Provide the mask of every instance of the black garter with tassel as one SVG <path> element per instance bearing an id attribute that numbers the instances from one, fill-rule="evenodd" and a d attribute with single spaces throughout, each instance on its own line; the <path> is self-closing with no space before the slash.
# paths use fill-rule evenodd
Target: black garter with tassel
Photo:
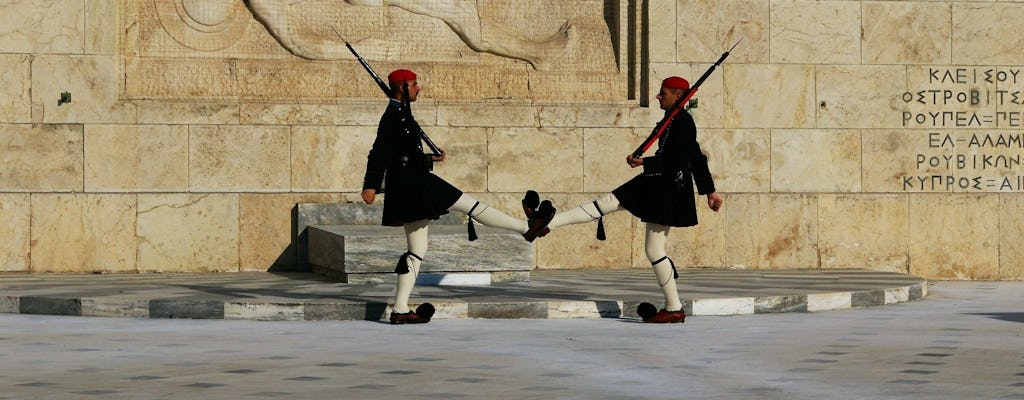
<path id="1" fill-rule="evenodd" d="M 664 256 L 656 261 L 652 262 L 652 266 L 656 265 L 662 261 L 668 259 L 669 262 L 673 270 L 674 278 L 674 279 L 678 279 L 679 275 L 675 265 L 674 266 L 674 262 L 667 256 Z"/>
<path id="2" fill-rule="evenodd" d="M 468 241 L 474 241 L 478 239 L 478 238 L 473 221 L 472 213 L 475 209 L 480 203 L 476 202 L 472 208 L 471 208 L 467 214 L 467 220 Z"/>
<path id="3" fill-rule="evenodd" d="M 395 269 L 395 273 L 401 275 L 406 274 L 410 272 L 408 261 L 408 257 L 413 257 L 422 262 L 422 258 L 410 252 L 405 252 L 400 258 L 397 264 Z"/>
<path id="4" fill-rule="evenodd" d="M 599 207 L 596 201 L 593 202 L 596 210 L 599 214 L 597 231 L 596 236 L 598 240 L 602 241 L 606 240 L 606 236 L 604 227 L 603 222 L 603 216 L 604 214 Z"/>

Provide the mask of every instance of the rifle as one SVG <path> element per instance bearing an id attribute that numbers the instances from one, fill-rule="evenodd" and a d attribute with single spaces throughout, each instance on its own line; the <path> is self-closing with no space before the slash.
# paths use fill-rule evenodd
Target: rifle
<path id="1" fill-rule="evenodd" d="M 730 53 L 742 40 L 741 37 L 730 49 L 723 53 L 717 61 L 669 108 L 669 112 L 658 124 L 648 137 L 631 155 L 635 158 L 640 158 L 658 139 L 672 120 L 696 92 L 698 88 L 714 70 L 718 66 L 727 58 Z"/>
<path id="2" fill-rule="evenodd" d="M 387 97 L 392 97 L 388 86 L 383 80 L 373 69 L 364 58 L 360 56 L 347 40 L 336 30 L 333 31 L 339 36 L 346 46 L 364 68 L 371 76 Z M 428 136 L 421 128 L 419 133 L 421 138 L 428 146 L 434 156 L 441 157 L 443 152 Z M 406 82 L 403 86 L 403 91 L 404 99 L 403 104 L 410 119 L 412 118 L 411 109 L 408 99 L 409 95 L 408 90 L 408 85 Z"/>

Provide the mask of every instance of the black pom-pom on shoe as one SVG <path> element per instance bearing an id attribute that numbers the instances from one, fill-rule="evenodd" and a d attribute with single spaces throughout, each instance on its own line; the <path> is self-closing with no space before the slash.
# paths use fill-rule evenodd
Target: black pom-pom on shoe
<path id="1" fill-rule="evenodd" d="M 644 321 L 648 321 L 656 315 L 657 315 L 658 311 L 657 307 L 650 303 L 644 302 L 639 304 L 637 308 L 637 313 Z"/>
<path id="2" fill-rule="evenodd" d="M 539 193 L 533 190 L 528 190 L 525 194 L 522 200 L 522 206 L 525 214 L 527 218 L 531 218 L 537 210 L 540 203 Z"/>
<path id="3" fill-rule="evenodd" d="M 435 309 L 433 305 L 429 303 L 424 303 L 417 307 L 415 311 L 410 311 L 406 313 L 398 313 L 392 312 L 389 319 L 392 325 L 415 324 L 419 324 L 428 323 L 435 312 Z"/>
<path id="4" fill-rule="evenodd" d="M 416 308 L 416 314 L 417 314 L 429 321 L 435 313 L 436 309 L 431 303 L 423 303 Z"/>

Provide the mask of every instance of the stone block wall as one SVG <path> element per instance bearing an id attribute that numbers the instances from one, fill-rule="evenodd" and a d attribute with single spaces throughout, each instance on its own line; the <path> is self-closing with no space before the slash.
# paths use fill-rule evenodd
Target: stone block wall
<path id="1" fill-rule="evenodd" d="M 308 10 L 277 9 L 273 1 L 207 0 L 8 0 L 0 20 L 0 96 L 0 271 L 62 273 L 115 272 L 189 272 L 303 269 L 295 250 L 294 209 L 296 203 L 357 201 L 366 159 L 385 100 L 340 43 L 326 39 L 330 18 L 349 18 L 343 28 L 380 73 L 406 66 L 421 73 L 422 98 L 414 107 L 418 120 L 449 157 L 435 172 L 467 192 L 517 217 L 523 190 L 535 189 L 565 209 L 605 193 L 636 174 L 623 161 L 661 117 L 652 100 L 661 78 L 677 74 L 693 81 L 740 37 L 743 41 L 701 87 L 693 113 L 725 207 L 719 214 L 700 208 L 698 228 L 672 230 L 669 253 L 681 267 L 790 268 L 862 268 L 910 273 L 934 279 L 1024 279 L 1024 219 L 1018 211 L 1024 204 L 1024 70 L 1023 35 L 1013 22 L 1024 16 L 1024 4 L 998 1 L 622 0 L 514 1 L 478 0 L 476 12 L 485 27 L 498 21 L 536 43 L 564 31 L 569 42 L 551 64 L 498 50 L 478 51 L 438 18 L 396 7 Z M 605 217 L 608 241 L 594 240 L 595 224 L 564 227 L 537 242 L 538 269 L 649 268 L 643 249 L 643 224 L 624 212 Z M 300 24 L 302 44 L 328 44 L 314 49 L 271 34 L 272 21 Z M 480 33 L 484 42 L 505 40 L 500 27 Z M 350 7 L 342 0 L 312 4 Z M 58 103 L 63 92 L 71 93 L 71 103 Z"/>

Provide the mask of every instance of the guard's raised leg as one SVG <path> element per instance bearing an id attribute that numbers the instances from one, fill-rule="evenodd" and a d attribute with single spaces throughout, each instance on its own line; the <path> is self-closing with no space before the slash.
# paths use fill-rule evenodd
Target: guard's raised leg
<path id="1" fill-rule="evenodd" d="M 523 220 L 514 218 L 491 206 L 481 203 L 471 196 L 464 193 L 449 209 L 449 211 L 456 211 L 464 213 L 468 216 L 467 227 L 469 234 L 470 242 L 476 239 L 475 229 L 472 224 L 474 220 L 486 226 L 502 229 L 515 232 L 522 234 L 528 231 L 529 227 Z"/>
<path id="2" fill-rule="evenodd" d="M 608 193 L 593 201 L 585 203 L 556 215 L 548 225 L 549 228 L 553 229 L 561 226 L 584 223 L 594 221 L 598 221 L 598 229 L 597 238 L 600 240 L 605 240 L 603 224 L 603 216 L 607 214 L 623 210 L 617 198 L 612 193 Z"/>

